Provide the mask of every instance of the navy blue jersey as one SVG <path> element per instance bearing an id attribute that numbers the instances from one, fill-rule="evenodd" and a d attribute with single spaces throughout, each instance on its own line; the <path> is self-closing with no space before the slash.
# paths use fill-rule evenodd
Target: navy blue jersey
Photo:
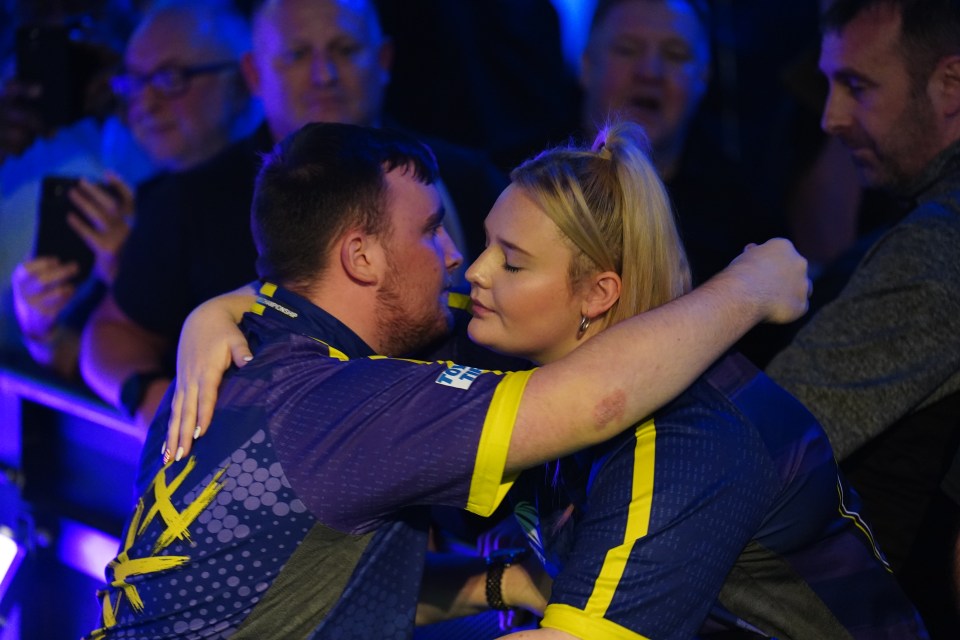
<path id="1" fill-rule="evenodd" d="M 94 638 L 333 637 L 407 638 L 411 635 L 426 545 L 427 505 L 448 505 L 487 515 L 496 508 L 510 484 L 502 476 L 516 413 L 529 372 L 503 374 L 448 363 L 429 363 L 380 357 L 336 319 L 292 293 L 265 284 L 254 313 L 245 316 L 242 326 L 256 357 L 250 364 L 225 376 L 211 428 L 186 459 L 161 467 L 159 454 L 169 414 L 162 410 L 151 426 L 140 467 L 139 498 L 116 557 L 107 568 L 108 589 L 101 593 L 103 626 L 89 636 Z"/>
<path id="2" fill-rule="evenodd" d="M 534 485 L 535 501 L 518 501 L 515 511 L 555 580 L 542 626 L 563 630 L 581 638 L 644 638 L 685 640 L 709 631 L 743 627 L 777 638 L 926 638 L 922 623 L 896 583 L 859 512 L 859 500 L 841 478 L 824 432 L 803 406 L 738 355 L 720 361 L 679 398 L 633 430 L 547 469 L 524 472 L 517 489 L 521 496 Z"/>

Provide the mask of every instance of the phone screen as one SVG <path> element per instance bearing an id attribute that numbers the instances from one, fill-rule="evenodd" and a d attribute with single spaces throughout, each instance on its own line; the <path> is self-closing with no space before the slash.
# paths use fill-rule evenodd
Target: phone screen
<path id="1" fill-rule="evenodd" d="M 54 256 L 65 262 L 76 262 L 80 268 L 76 281 L 82 281 L 88 277 L 94 265 L 94 253 L 77 233 L 67 224 L 67 216 L 71 211 L 83 217 L 68 197 L 69 191 L 76 186 L 80 178 L 60 176 L 46 176 L 42 182 L 38 216 L 38 225 L 34 256 Z"/>

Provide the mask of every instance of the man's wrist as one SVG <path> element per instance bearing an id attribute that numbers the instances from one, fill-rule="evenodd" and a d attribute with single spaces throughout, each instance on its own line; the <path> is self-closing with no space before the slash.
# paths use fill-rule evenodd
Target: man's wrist
<path id="1" fill-rule="evenodd" d="M 63 328 L 57 324 L 53 324 L 45 332 L 35 332 L 21 331 L 23 343 L 29 351 L 32 358 L 40 364 L 47 366 L 53 361 L 57 348 L 63 337 Z"/>
<path id="2" fill-rule="evenodd" d="M 167 377 L 165 373 L 158 371 L 149 371 L 145 372 L 137 372 L 129 376 L 122 384 L 119 396 L 119 403 L 120 407 L 126 414 L 131 419 L 135 418 L 138 410 L 145 398 L 152 383 L 159 379 L 164 379 Z"/>
<path id="3" fill-rule="evenodd" d="M 488 608 L 499 611 L 510 611 L 512 607 L 503 600 L 503 575 L 506 568 L 522 560 L 526 556 L 527 548 L 506 548 L 493 551 L 486 559 L 487 568 L 486 583 L 486 596 Z"/>
<path id="4" fill-rule="evenodd" d="M 58 323 L 53 323 L 43 331 L 22 330 L 21 334 L 25 342 L 40 346 L 49 346 L 57 342 L 60 338 L 63 332 L 63 327 Z"/>

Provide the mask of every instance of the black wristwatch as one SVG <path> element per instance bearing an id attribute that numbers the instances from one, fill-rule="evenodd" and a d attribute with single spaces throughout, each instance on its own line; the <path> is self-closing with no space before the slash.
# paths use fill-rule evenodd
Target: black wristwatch
<path id="1" fill-rule="evenodd" d="M 168 377 L 164 373 L 157 371 L 151 371 L 149 372 L 137 372 L 128 377 L 124 382 L 121 388 L 119 400 L 120 406 L 125 412 L 130 419 L 134 418 L 139 407 L 146 395 L 149 385 L 155 380 Z"/>
<path id="2" fill-rule="evenodd" d="M 504 548 L 493 550 L 486 558 L 487 569 L 486 584 L 486 597 L 489 608 L 499 611 L 509 611 L 512 609 L 504 603 L 502 595 L 502 581 L 504 569 L 509 566 L 523 560 L 529 550 L 525 548 Z"/>

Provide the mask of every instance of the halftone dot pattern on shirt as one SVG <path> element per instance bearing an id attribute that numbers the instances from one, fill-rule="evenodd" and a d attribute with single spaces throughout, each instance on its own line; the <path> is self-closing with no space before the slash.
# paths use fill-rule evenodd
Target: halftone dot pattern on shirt
<path id="1" fill-rule="evenodd" d="M 264 430 L 260 430 L 211 472 L 191 484 L 192 488 L 176 501 L 178 508 L 191 504 L 219 469 L 225 468 L 221 489 L 214 500 L 198 517 L 190 529 L 191 540 L 170 545 L 165 554 L 191 556 L 189 570 L 174 572 L 168 579 L 159 574 L 156 585 L 142 590 L 146 610 L 172 610 L 178 612 L 178 621 L 162 627 L 163 633 L 179 635 L 215 627 L 219 635 L 205 637 L 225 637 L 233 632 L 254 607 L 314 522 L 303 503 L 297 498 L 272 452 L 273 446 Z M 157 534 L 149 530 L 136 546 L 141 548 L 152 543 Z M 127 632 L 118 629 L 117 637 L 136 637 L 143 631 L 138 629 Z"/>

